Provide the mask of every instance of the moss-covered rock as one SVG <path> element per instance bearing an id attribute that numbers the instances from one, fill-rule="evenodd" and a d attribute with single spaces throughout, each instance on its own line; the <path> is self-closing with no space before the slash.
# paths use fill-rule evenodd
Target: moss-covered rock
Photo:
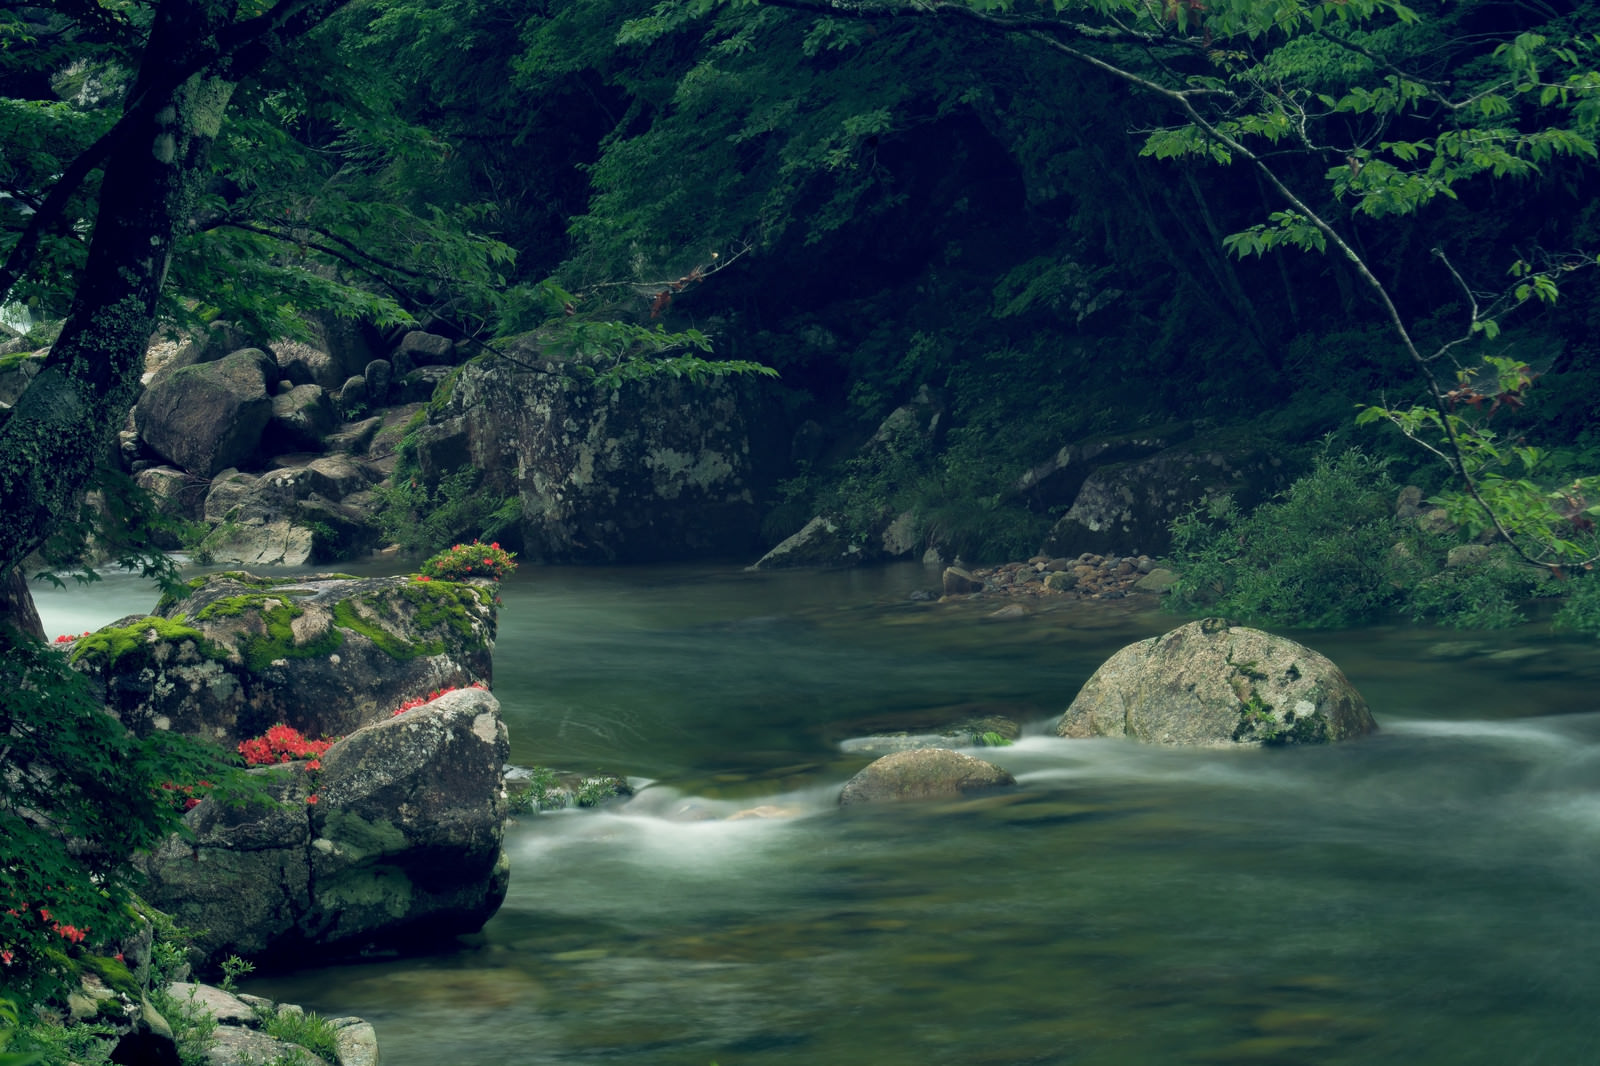
<path id="1" fill-rule="evenodd" d="M 304 578 L 266 578 L 233 570 L 190 582 L 187 596 L 164 598 L 157 615 L 123 622 L 80 639 L 73 651 L 74 665 L 103 683 L 107 703 L 135 730 L 166 729 L 213 738 L 231 747 L 281 721 L 310 737 L 343 735 L 386 715 L 406 701 L 433 690 L 491 680 L 496 611 L 492 589 L 477 584 L 328 574 Z"/>

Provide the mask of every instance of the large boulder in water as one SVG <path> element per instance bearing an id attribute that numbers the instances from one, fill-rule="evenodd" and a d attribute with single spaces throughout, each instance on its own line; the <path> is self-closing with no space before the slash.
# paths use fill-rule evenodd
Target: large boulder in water
<path id="1" fill-rule="evenodd" d="M 839 800 L 841 806 L 863 803 L 953 798 L 1013 785 L 1015 781 L 1010 773 L 988 762 L 966 754 L 941 748 L 923 748 L 893 753 L 875 761 L 856 774 L 842 789 Z"/>
<path id="2" fill-rule="evenodd" d="M 107 706 L 136 733 L 162 729 L 212 739 L 231 747 L 281 721 L 309 737 L 344 735 L 385 716 L 406 701 L 435 690 L 491 680 L 491 654 L 496 622 L 495 592 L 488 584 L 322 575 L 299 578 L 263 578 L 239 571 L 198 578 L 185 598 L 165 600 L 154 616 L 126 619 L 77 641 L 72 652 L 74 665 L 100 683 Z"/>
<path id="3" fill-rule="evenodd" d="M 1190 623 L 1163 635 L 1132 644 L 1113 655 L 1087 681 L 1058 724 L 1057 734 L 1064 737 L 1123 736 L 1150 743 L 1196 745 L 1321 743 L 1366 735 L 1377 729 L 1364 699 L 1333 662 L 1324 656 L 1293 641 L 1214 618 Z"/>
<path id="4" fill-rule="evenodd" d="M 310 954 L 350 954 L 370 946 L 423 941 L 477 931 L 505 899 L 509 870 L 501 846 L 507 810 L 501 774 L 510 750 L 498 703 L 486 689 L 459 689 L 397 716 L 386 715 L 337 742 L 320 759 L 320 770 L 297 762 L 258 770 L 271 797 L 240 806 L 208 798 L 186 815 L 193 839 L 174 838 L 142 862 L 149 879 L 142 896 L 194 934 L 196 947 L 211 961 L 235 954 L 262 962 L 298 962 Z"/>

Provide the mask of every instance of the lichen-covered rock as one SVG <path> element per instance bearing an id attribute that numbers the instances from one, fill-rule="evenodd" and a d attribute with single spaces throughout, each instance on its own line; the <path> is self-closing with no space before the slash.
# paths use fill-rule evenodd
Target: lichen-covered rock
<path id="1" fill-rule="evenodd" d="M 142 395 L 134 411 L 136 429 L 145 445 L 174 465 L 200 477 L 209 478 L 229 467 L 244 466 L 255 457 L 263 432 L 273 412 L 268 383 L 277 382 L 279 370 L 272 357 L 256 347 L 236 351 L 216 361 L 187 366 L 155 379 Z"/>
<path id="2" fill-rule="evenodd" d="M 1213 442 L 1198 442 L 1177 446 L 1140 459 L 1099 466 L 1085 477 L 1070 509 L 1055 523 L 1040 550 L 1041 554 L 1071 556 L 1086 552 L 1161 555 L 1171 547 L 1171 522 L 1209 498 L 1230 494 L 1246 509 L 1266 495 L 1276 475 L 1276 459 L 1253 446 Z"/>
<path id="3" fill-rule="evenodd" d="M 1060 721 L 1056 732 L 1063 737 L 1123 736 L 1148 743 L 1198 745 L 1322 743 L 1366 735 L 1377 729 L 1363 697 L 1328 658 L 1291 640 L 1216 619 L 1204 619 L 1123 648 L 1103 664 L 1085 684 Z"/>
<path id="4" fill-rule="evenodd" d="M 643 561 L 741 555 L 755 550 L 759 525 L 756 437 L 767 432 L 757 398 L 744 382 L 689 382 L 661 376 L 608 389 L 571 377 L 526 340 L 518 357 L 538 370 L 506 364 L 466 364 L 454 378 L 447 398 L 436 396 L 430 423 L 415 432 L 417 459 L 430 482 L 463 468 L 484 472 L 479 491 L 494 505 L 514 499 L 521 506 L 517 532 L 524 558 L 533 561 Z"/>
<path id="5" fill-rule="evenodd" d="M 988 762 L 963 753 L 941 748 L 920 748 L 886 755 L 861 770 L 842 789 L 839 800 L 841 806 L 864 803 L 952 798 L 1013 785 L 1015 780 L 1009 772 Z"/>
<path id="6" fill-rule="evenodd" d="M 187 598 L 164 603 L 155 616 L 125 620 L 78 640 L 72 651 L 74 665 L 99 682 L 107 705 L 129 727 L 142 734 L 158 728 L 214 739 L 230 747 L 282 721 L 310 737 L 343 735 L 384 716 L 408 700 L 438 689 L 491 681 L 496 611 L 494 590 L 482 583 L 422 582 L 401 577 L 360 579 L 328 575 L 274 580 L 231 571 L 196 580 Z"/>
<path id="7" fill-rule="evenodd" d="M 1025 498 L 1034 509 L 1041 512 L 1056 506 L 1070 506 L 1077 497 L 1085 481 L 1099 467 L 1145 457 L 1172 447 L 1191 438 L 1195 432 L 1192 423 L 1181 422 L 1125 433 L 1099 435 L 1063 446 L 1053 456 L 1029 469 L 1018 479 L 1013 488 L 1014 494 Z"/>
<path id="8" fill-rule="evenodd" d="M 352 953 L 370 946 L 435 939 L 476 931 L 498 908 L 507 890 L 508 866 L 501 848 L 506 812 L 501 772 L 510 751 L 498 703 L 487 690 L 467 688 L 396 716 L 387 716 L 350 734 L 322 755 L 320 771 L 299 763 L 253 771 L 263 777 L 273 800 L 238 806 L 208 798 L 186 816 L 193 839 L 174 838 L 143 862 L 149 880 L 143 898 L 195 933 L 195 946 L 210 960 L 236 954 L 269 963 L 328 953 Z"/>

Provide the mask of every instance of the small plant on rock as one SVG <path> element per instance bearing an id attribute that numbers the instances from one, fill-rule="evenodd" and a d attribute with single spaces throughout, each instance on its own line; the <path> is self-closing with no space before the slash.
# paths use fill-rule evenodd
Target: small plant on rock
<path id="1" fill-rule="evenodd" d="M 516 570 L 515 554 L 500 547 L 498 541 L 487 545 L 474 541 L 470 544 L 458 544 L 429 558 L 421 565 L 419 581 L 434 579 L 458 581 L 474 577 L 486 577 L 498 581 Z"/>
<path id="2" fill-rule="evenodd" d="M 620 794 L 616 780 L 608 777 L 588 777 L 583 780 L 576 791 L 576 804 L 580 807 L 597 807 L 607 800 Z"/>

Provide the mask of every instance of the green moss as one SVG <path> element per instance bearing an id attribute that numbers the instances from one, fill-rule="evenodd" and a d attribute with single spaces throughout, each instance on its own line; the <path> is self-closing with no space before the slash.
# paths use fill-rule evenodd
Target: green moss
<path id="1" fill-rule="evenodd" d="M 415 609 L 414 622 L 419 630 L 447 629 L 465 641 L 472 639 L 475 631 L 471 611 L 474 606 L 491 602 L 492 596 L 488 590 L 464 583 L 440 581 L 409 582 L 399 590 L 401 596 Z"/>
<path id="2" fill-rule="evenodd" d="M 92 972 L 101 978 L 109 988 L 116 992 L 134 996 L 138 995 L 141 987 L 125 964 L 112 957 L 91 955 L 81 959 L 80 964 L 84 970 Z"/>
<path id="3" fill-rule="evenodd" d="M 305 644 L 297 643 L 292 627 L 293 620 L 305 613 L 297 606 L 279 601 L 278 606 L 261 609 L 259 616 L 266 630 L 265 634 L 241 635 L 240 651 L 249 669 L 254 672 L 262 671 L 279 659 L 312 658 L 332 653 L 344 643 L 344 637 L 337 627 L 330 627 L 322 637 Z"/>
<path id="4" fill-rule="evenodd" d="M 71 652 L 71 661 L 78 662 L 87 658 L 103 659 L 107 667 L 113 666 L 126 655 L 141 652 L 154 642 L 178 643 L 186 640 L 193 641 L 203 657 L 215 659 L 226 659 L 226 652 L 208 640 L 200 630 L 185 624 L 183 616 L 173 619 L 150 616 L 126 626 L 104 629 L 80 638 L 75 642 Z M 153 641 L 148 636 L 153 631 L 157 640 Z"/>
<path id="5" fill-rule="evenodd" d="M 13 370 L 29 360 L 35 358 L 35 354 L 31 351 L 22 351 L 0 356 L 0 372 Z"/>
<path id="6" fill-rule="evenodd" d="M 380 625 L 361 616 L 350 601 L 341 601 L 335 604 L 333 611 L 334 622 L 338 626 L 366 636 L 379 649 L 393 658 L 404 661 L 428 655 L 442 654 L 445 650 L 443 641 L 438 639 L 413 642 L 401 638 Z M 381 613 L 393 615 L 392 609 L 385 610 L 388 606 L 386 601 L 378 597 L 367 597 L 362 601 Z"/>

